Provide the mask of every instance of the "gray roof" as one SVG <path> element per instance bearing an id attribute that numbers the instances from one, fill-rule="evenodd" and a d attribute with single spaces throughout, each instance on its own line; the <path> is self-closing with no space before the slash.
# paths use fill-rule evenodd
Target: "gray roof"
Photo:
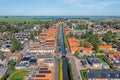
<path id="1" fill-rule="evenodd" d="M 3 53 L 0 53 L 0 59 L 4 59 L 5 57 Z"/>
<path id="2" fill-rule="evenodd" d="M 5 66 L 1 66 L 0 64 L 0 76 L 8 73 L 9 69 L 9 67 Z"/>
<path id="3" fill-rule="evenodd" d="M 100 78 L 113 79 L 120 79 L 120 71 L 111 71 L 103 70 L 97 71 L 91 70 L 93 71 L 90 71 L 87 73 L 87 77 L 93 79 Z"/>
<path id="4" fill-rule="evenodd" d="M 53 55 L 51 54 L 40 54 L 42 55 L 38 55 L 37 58 L 53 58 Z"/>
<path id="5" fill-rule="evenodd" d="M 89 57 L 91 58 L 87 58 L 88 63 L 91 64 L 97 64 L 101 63 L 99 59 L 100 58 Z"/>
<path id="6" fill-rule="evenodd" d="M 55 61 L 52 59 L 45 59 L 44 62 L 47 63 L 53 63 Z"/>

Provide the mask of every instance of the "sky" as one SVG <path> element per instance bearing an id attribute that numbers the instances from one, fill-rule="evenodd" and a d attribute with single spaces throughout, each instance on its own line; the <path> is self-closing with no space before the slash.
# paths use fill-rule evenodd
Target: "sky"
<path id="1" fill-rule="evenodd" d="M 44 15 L 42 16 L 47 15 L 78 15 L 76 16 L 81 15 L 106 15 L 104 16 L 109 15 L 120 15 L 120 0 L 0 0 L 0 15 Z"/>

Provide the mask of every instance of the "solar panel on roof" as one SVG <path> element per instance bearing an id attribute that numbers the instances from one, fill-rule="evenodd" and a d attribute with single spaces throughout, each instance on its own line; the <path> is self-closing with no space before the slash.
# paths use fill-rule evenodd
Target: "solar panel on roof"
<path id="1" fill-rule="evenodd" d="M 48 70 L 48 68 L 40 68 L 40 70 Z"/>
<path id="2" fill-rule="evenodd" d="M 117 78 L 120 78 L 120 73 L 117 73 Z"/>
<path id="3" fill-rule="evenodd" d="M 114 73 L 110 73 L 108 74 L 110 78 L 115 78 L 115 74 Z"/>
<path id="4" fill-rule="evenodd" d="M 51 73 L 51 71 L 39 71 L 39 73 Z"/>
<path id="5" fill-rule="evenodd" d="M 100 76 L 102 78 L 106 78 L 106 75 L 103 73 L 101 73 Z"/>
<path id="6" fill-rule="evenodd" d="M 95 75 L 93 73 L 89 73 L 88 76 L 90 78 L 94 78 Z"/>
<path id="7" fill-rule="evenodd" d="M 36 77 L 45 77 L 45 75 L 36 75 Z"/>
<path id="8" fill-rule="evenodd" d="M 24 61 L 29 61 L 30 57 L 25 57 L 21 60 Z"/>

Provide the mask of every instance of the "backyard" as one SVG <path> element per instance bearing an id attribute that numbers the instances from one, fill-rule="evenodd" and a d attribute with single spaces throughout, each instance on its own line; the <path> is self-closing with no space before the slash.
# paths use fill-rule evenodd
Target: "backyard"
<path id="1" fill-rule="evenodd" d="M 23 80 L 24 77 L 26 73 L 26 70 L 17 70 L 12 74 L 11 75 L 8 80 Z"/>

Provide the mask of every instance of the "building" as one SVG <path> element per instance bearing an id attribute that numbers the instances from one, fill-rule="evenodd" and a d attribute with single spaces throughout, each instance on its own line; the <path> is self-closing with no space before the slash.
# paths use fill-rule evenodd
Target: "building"
<path id="1" fill-rule="evenodd" d="M 89 64 L 93 67 L 98 68 L 102 68 L 102 64 L 98 58 L 92 57 L 88 57 L 87 60 Z"/>
<path id="2" fill-rule="evenodd" d="M 53 72 L 52 68 L 48 67 L 43 67 L 41 68 L 37 71 L 36 72 L 34 78 L 33 76 L 33 80 L 53 80 Z"/>
<path id="3" fill-rule="evenodd" d="M 102 51 L 109 52 L 107 51 L 113 50 L 112 45 L 102 45 L 98 46 L 99 51 L 100 50 L 104 50 Z"/>
<path id="4" fill-rule="evenodd" d="M 73 30 L 70 32 L 74 35 L 81 35 L 85 33 L 85 31 L 83 30 Z"/>
<path id="5" fill-rule="evenodd" d="M 65 27 L 65 33 L 66 35 L 70 34 L 71 30 L 71 29 L 67 27 L 66 29 Z"/>
<path id="6" fill-rule="evenodd" d="M 37 56 L 38 61 L 37 59 L 39 65 L 45 67 L 49 67 L 47 66 L 52 67 L 54 63 L 54 56 L 51 54 L 41 54 Z"/>
<path id="7" fill-rule="evenodd" d="M 6 55 L 6 60 L 15 60 L 22 59 L 23 55 L 22 53 L 9 53 L 7 54 Z"/>
<path id="8" fill-rule="evenodd" d="M 39 53 L 46 54 L 47 53 L 54 54 L 55 50 L 54 45 L 53 47 L 49 46 L 51 47 L 44 45 L 42 45 L 38 42 L 33 42 L 29 44 L 29 47 L 27 51 L 30 52 L 35 53 Z"/>
<path id="9" fill-rule="evenodd" d="M 0 64 L 4 65 L 5 67 L 6 65 L 6 61 L 5 57 L 3 53 L 0 53 Z"/>
<path id="10" fill-rule="evenodd" d="M 118 66 L 119 68 L 120 62 L 120 53 L 116 52 L 112 53 L 114 54 L 107 54 L 107 58 L 110 62 L 111 63 L 115 65 L 113 66 Z"/>
<path id="11" fill-rule="evenodd" d="M 101 70 L 97 71 L 91 70 L 88 72 L 87 73 L 88 80 L 120 80 L 120 71 L 115 71 Z"/>

